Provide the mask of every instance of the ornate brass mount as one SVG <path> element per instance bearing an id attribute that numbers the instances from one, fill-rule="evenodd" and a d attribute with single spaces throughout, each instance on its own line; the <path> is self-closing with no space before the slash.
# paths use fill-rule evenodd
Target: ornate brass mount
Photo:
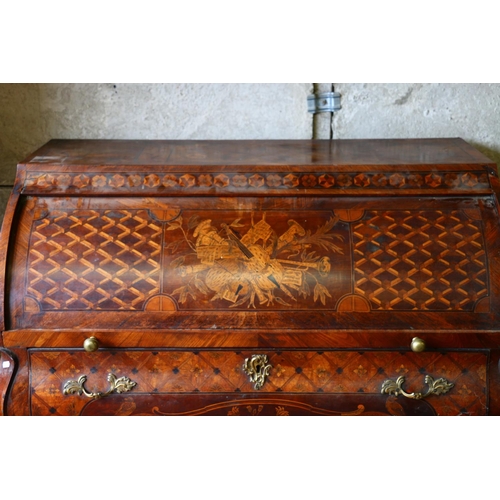
<path id="1" fill-rule="evenodd" d="M 405 397 L 412 399 L 422 399 L 434 394 L 435 395 L 440 395 L 446 393 L 455 385 L 442 378 L 435 380 L 429 375 L 426 375 L 424 381 L 429 387 L 428 391 L 425 394 L 421 393 L 406 393 L 401 386 L 404 384 L 405 380 L 404 376 L 401 376 L 395 381 L 388 379 L 382 385 L 381 393 L 383 393 L 397 396 L 401 394 Z"/>
<path id="2" fill-rule="evenodd" d="M 87 380 L 87 375 L 82 375 L 77 381 L 71 380 L 65 383 L 63 389 L 63 394 L 65 395 L 78 393 L 80 395 L 84 394 L 86 396 L 90 398 L 99 399 L 109 395 L 114 392 L 119 393 L 129 392 L 134 387 L 138 384 L 125 376 L 117 379 L 113 373 L 109 373 L 107 379 L 110 384 L 110 388 L 105 392 L 90 392 L 85 389 L 84 385 Z"/>
<path id="3" fill-rule="evenodd" d="M 254 355 L 250 358 L 246 358 L 243 367 L 244 372 L 248 375 L 251 382 L 254 382 L 254 389 L 258 390 L 261 389 L 266 380 L 266 378 L 269 374 L 272 367 L 268 362 L 268 358 L 267 355 Z"/>

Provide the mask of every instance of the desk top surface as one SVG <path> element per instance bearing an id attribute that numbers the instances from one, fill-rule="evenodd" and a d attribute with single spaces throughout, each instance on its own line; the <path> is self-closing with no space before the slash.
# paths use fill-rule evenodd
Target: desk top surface
<path id="1" fill-rule="evenodd" d="M 342 140 L 222 140 L 202 141 L 180 140 L 52 140 L 24 160 L 21 164 L 26 164 L 28 169 L 54 165 L 78 166 L 109 165 L 143 166 L 148 165 L 164 166 L 181 165 L 329 165 L 337 166 L 356 165 L 493 165 L 492 161 L 462 139 L 456 138 L 443 138 L 441 139 L 364 139 Z"/>

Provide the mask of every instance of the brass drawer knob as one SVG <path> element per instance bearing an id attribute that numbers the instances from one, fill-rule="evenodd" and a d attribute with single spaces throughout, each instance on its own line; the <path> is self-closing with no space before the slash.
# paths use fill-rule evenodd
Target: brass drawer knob
<path id="1" fill-rule="evenodd" d="M 83 346 L 84 350 L 88 352 L 93 352 L 98 350 L 99 346 L 99 341 L 93 336 L 88 338 L 84 341 Z"/>
<path id="2" fill-rule="evenodd" d="M 426 346 L 425 341 L 417 337 L 414 337 L 411 342 L 411 350 L 414 352 L 423 352 L 426 348 Z"/>

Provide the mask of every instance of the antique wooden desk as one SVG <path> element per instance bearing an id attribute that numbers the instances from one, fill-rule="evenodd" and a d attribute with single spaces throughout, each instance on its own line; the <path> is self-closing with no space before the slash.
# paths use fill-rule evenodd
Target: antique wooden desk
<path id="1" fill-rule="evenodd" d="M 500 280 L 499 183 L 495 164 L 461 139 L 426 139 L 422 140 L 277 141 L 51 141 L 20 164 L 1 233 L 0 250 L 1 286 L 0 411 L 12 415 L 422 415 L 500 415 Z"/>

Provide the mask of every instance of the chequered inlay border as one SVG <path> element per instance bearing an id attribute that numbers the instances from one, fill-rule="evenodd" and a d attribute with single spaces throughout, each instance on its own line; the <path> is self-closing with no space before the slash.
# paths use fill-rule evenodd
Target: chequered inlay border
<path id="1" fill-rule="evenodd" d="M 68 189 L 86 191 L 106 188 L 116 190 L 134 191 L 148 189 L 175 190 L 183 189 L 200 190 L 211 188 L 239 190 L 294 189 L 379 189 L 383 188 L 402 189 L 464 189 L 471 190 L 484 189 L 490 186 L 487 173 L 480 171 L 478 172 L 449 172 L 441 174 L 435 172 L 393 173 L 319 173 L 289 173 L 285 172 L 265 173 L 156 173 L 145 174 L 111 173 L 106 174 L 58 173 L 51 174 L 36 172 L 28 173 L 25 182 L 25 189 L 34 188 L 51 191 Z"/>

